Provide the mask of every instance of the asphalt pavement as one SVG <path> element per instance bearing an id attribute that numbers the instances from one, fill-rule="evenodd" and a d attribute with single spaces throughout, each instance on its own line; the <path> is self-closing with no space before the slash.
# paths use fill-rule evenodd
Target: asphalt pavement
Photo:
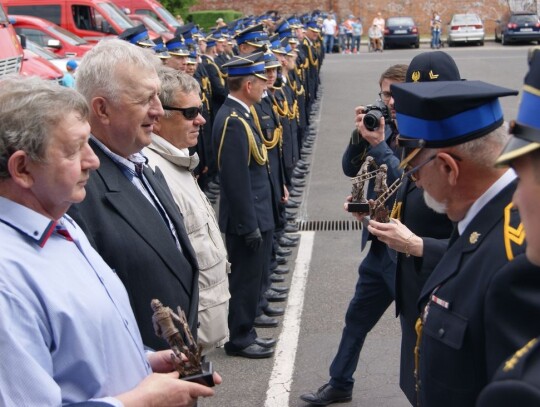
<path id="1" fill-rule="evenodd" d="M 353 107 L 375 102 L 379 90 L 378 81 L 381 73 L 390 65 L 409 62 L 417 53 L 431 51 L 425 43 L 418 49 L 387 50 L 382 53 L 368 53 L 364 43 L 359 54 L 353 55 L 332 54 L 327 56 L 321 70 L 322 89 L 318 112 L 313 121 L 317 136 L 312 155 L 307 158 L 311 161 L 311 171 L 308 176 L 302 205 L 297 212 L 297 220 L 309 230 L 302 233 L 300 248 L 295 249 L 288 264 L 292 272 L 286 276 L 291 290 L 288 303 L 276 304 L 287 307 L 286 316 L 279 317 L 280 327 L 272 329 L 258 329 L 259 336 L 279 338 L 275 356 L 271 359 L 255 360 L 226 356 L 222 348 L 208 355 L 223 378 L 223 384 L 215 388 L 215 397 L 199 401 L 199 406 L 206 407 L 267 407 L 308 406 L 298 398 L 302 393 L 315 390 L 328 381 L 328 369 L 338 346 L 348 302 L 352 296 L 357 279 L 357 269 L 364 255 L 360 249 L 360 230 L 354 230 L 354 219 L 343 210 L 344 197 L 350 193 L 351 183 L 341 170 L 341 157 L 354 125 Z M 367 338 L 355 376 L 356 380 L 352 401 L 342 406 L 399 407 L 410 405 L 399 388 L 399 362 L 400 328 L 393 304 Z M 463 77 L 470 80 L 477 79 L 520 90 L 527 67 L 526 58 L 528 46 L 504 46 L 489 41 L 483 47 L 471 46 L 442 49 L 454 57 Z M 518 97 L 507 97 L 502 100 L 505 117 L 511 119 L 516 118 Z"/>

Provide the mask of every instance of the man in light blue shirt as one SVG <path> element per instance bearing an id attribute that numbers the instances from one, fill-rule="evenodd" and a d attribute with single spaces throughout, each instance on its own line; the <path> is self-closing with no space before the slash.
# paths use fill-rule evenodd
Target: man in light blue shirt
<path id="1" fill-rule="evenodd" d="M 2 354 L 0 369 L 0 406 L 56 406 L 84 402 L 90 400 L 114 406 L 151 405 L 165 405 L 172 400 L 179 406 L 193 406 L 199 396 L 212 396 L 214 391 L 204 386 L 179 380 L 177 372 L 171 372 L 170 350 L 146 354 L 125 289 L 120 280 L 91 246 L 81 229 L 65 213 L 71 204 L 82 201 L 86 195 L 85 186 L 91 170 L 98 168 L 100 162 L 89 146 L 88 108 L 84 99 L 74 90 L 53 85 L 37 78 L 11 78 L 1 81 L 0 108 L 0 250 L 0 347 Z"/>

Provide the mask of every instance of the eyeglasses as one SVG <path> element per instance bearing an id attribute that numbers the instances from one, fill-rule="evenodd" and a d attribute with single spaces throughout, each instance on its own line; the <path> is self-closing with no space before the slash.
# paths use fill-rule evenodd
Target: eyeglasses
<path id="1" fill-rule="evenodd" d="M 403 177 L 409 177 L 409 178 L 412 182 L 416 182 L 418 179 L 415 174 L 424 166 L 436 158 L 437 158 L 437 154 L 435 154 L 431 156 L 426 160 L 418 165 L 412 168 L 410 164 L 405 165 L 405 171 L 406 171 L 403 175 Z M 461 157 L 458 156 L 452 153 L 446 152 L 445 153 L 447 154 L 457 161 L 462 161 Z"/>
<path id="2" fill-rule="evenodd" d="M 410 167 L 412 166 L 408 163 L 405 168 L 406 172 L 403 175 L 403 177 L 409 177 L 409 178 L 412 182 L 416 182 L 417 181 L 417 177 L 415 175 L 421 168 L 436 158 L 437 156 L 438 155 L 434 154 L 426 160 L 418 165 L 414 167 Z"/>
<path id="3" fill-rule="evenodd" d="M 392 93 L 387 91 L 382 91 L 378 94 L 381 99 L 386 100 L 390 100 L 392 97 Z"/>
<path id="4" fill-rule="evenodd" d="M 195 107 L 183 108 L 167 106 L 164 105 L 162 109 L 172 111 L 177 111 L 181 112 L 184 117 L 188 120 L 194 120 L 200 114 L 202 115 L 203 110 L 203 106 Z"/>

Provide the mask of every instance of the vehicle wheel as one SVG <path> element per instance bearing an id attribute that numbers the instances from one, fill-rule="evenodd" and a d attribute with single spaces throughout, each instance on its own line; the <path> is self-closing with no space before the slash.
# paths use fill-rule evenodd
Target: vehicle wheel
<path id="1" fill-rule="evenodd" d="M 419 41 L 414 44 L 414 48 L 418 49 L 419 47 Z"/>
<path id="2" fill-rule="evenodd" d="M 504 34 L 505 33 L 501 33 L 501 44 L 504 45 L 508 45 L 508 43 Z"/>

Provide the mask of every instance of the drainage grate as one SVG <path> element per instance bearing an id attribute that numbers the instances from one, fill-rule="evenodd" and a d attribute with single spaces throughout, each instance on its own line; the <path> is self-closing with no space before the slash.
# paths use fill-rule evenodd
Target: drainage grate
<path id="1" fill-rule="evenodd" d="M 326 220 L 322 221 L 298 221 L 299 231 L 356 231 L 361 230 L 361 222 L 354 220 Z"/>

